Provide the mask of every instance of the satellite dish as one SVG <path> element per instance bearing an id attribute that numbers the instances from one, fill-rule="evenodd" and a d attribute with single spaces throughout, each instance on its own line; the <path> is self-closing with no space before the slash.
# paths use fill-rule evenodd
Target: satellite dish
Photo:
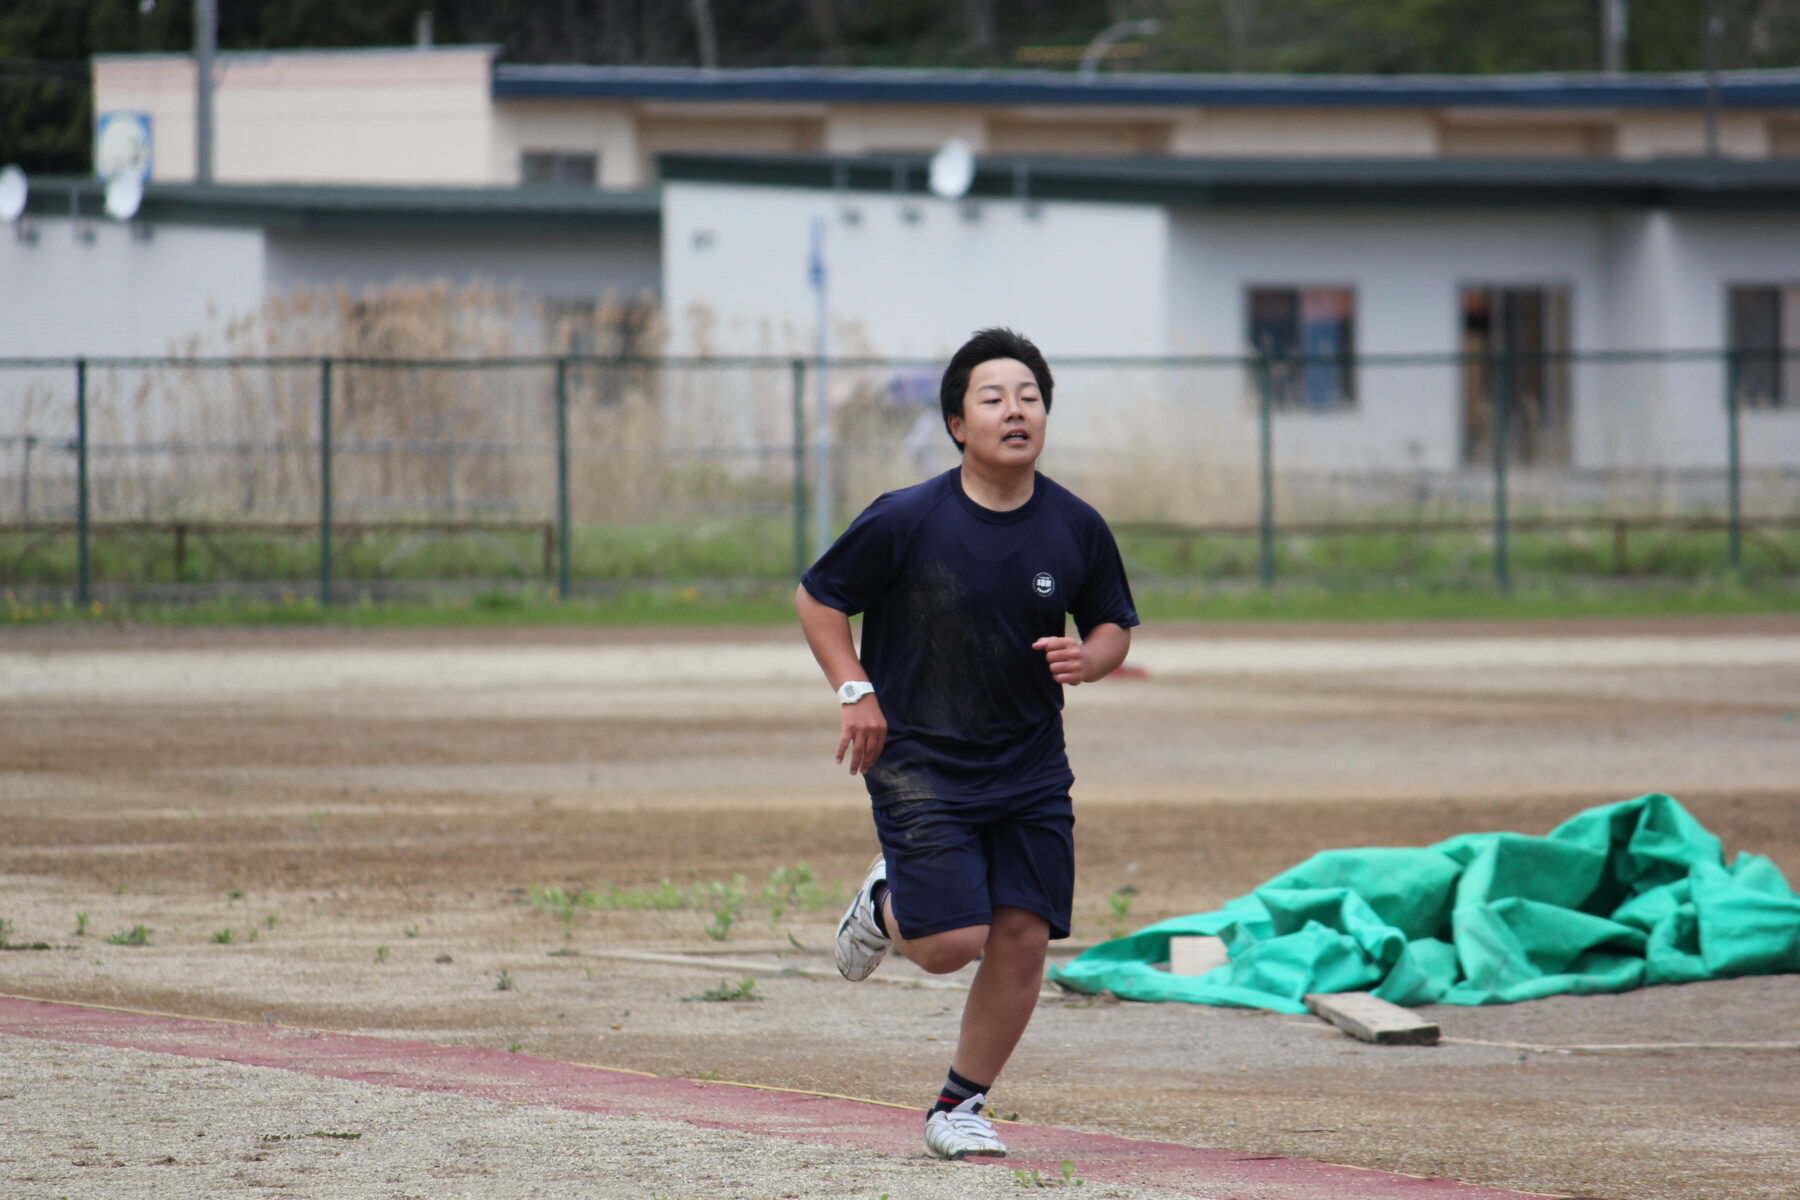
<path id="1" fill-rule="evenodd" d="M 975 172 L 975 154 L 969 143 L 961 139 L 950 139 L 931 158 L 929 173 L 929 186 L 934 194 L 949 201 L 959 199 L 967 193 L 973 181 Z"/>
<path id="2" fill-rule="evenodd" d="M 143 199 L 144 185 L 142 179 L 135 175 L 119 175 L 108 182 L 105 195 L 105 209 L 108 215 L 120 221 L 127 221 L 136 215 Z"/>
<path id="3" fill-rule="evenodd" d="M 9 165 L 0 170 L 0 219 L 9 222 L 17 221 L 24 213 L 28 195 L 27 178 L 22 169 L 15 165 Z"/>

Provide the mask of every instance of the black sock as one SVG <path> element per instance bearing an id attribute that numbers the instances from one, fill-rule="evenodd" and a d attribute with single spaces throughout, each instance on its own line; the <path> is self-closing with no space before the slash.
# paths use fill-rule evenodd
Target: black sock
<path id="1" fill-rule="evenodd" d="M 892 930 L 888 928 L 883 902 L 890 890 L 886 881 L 882 880 L 877 883 L 871 891 L 871 898 L 878 925 L 882 932 L 891 940 L 894 936 Z"/>
<path id="2" fill-rule="evenodd" d="M 938 1099 L 927 1115 L 941 1111 L 949 1111 L 976 1094 L 986 1094 L 993 1085 L 977 1083 L 967 1079 L 951 1069 Z"/>

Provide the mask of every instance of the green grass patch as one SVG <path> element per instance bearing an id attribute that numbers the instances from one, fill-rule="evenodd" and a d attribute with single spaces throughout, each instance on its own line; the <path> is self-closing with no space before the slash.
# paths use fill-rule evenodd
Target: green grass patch
<path id="1" fill-rule="evenodd" d="M 724 982 L 717 986 L 697 994 L 681 998 L 688 1002 L 719 1002 L 728 1003 L 761 1001 L 762 997 L 755 993 L 755 980 L 746 978 L 734 985 Z"/>
<path id="2" fill-rule="evenodd" d="M 842 890 L 821 885 L 810 867 L 804 861 L 793 866 L 776 866 L 758 893 L 751 895 L 742 875 L 723 881 L 702 882 L 684 890 L 666 878 L 651 886 L 630 888 L 609 885 L 598 891 L 585 887 L 530 887 L 527 893 L 530 906 L 563 922 L 565 940 L 571 938 L 577 915 L 584 911 L 698 911 L 706 916 L 704 931 L 714 941 L 725 941 L 748 907 L 767 907 L 770 928 L 777 927 L 791 911 L 813 912 L 837 902 Z"/>
<path id="3" fill-rule="evenodd" d="M 1623 616 L 1745 615 L 1800 612 L 1800 579 L 1764 579 L 1738 583 L 1721 576 L 1690 580 L 1614 580 L 1515 573 L 1513 590 L 1501 593 L 1487 577 L 1455 583 L 1362 579 L 1329 584 L 1284 575 L 1271 590 L 1240 580 L 1193 580 L 1131 577 L 1139 610 L 1146 621 L 1180 619 L 1223 621 L 1396 621 Z M 420 600 L 359 599 L 321 609 L 315 597 L 277 601 L 246 597 L 218 597 L 181 604 L 97 603 L 83 610 L 70 603 L 9 604 L 0 595 L 0 627 L 59 624 L 143 625 L 191 628 L 288 626 L 370 629 L 598 626 L 602 627 L 763 626 L 792 624 L 791 588 L 769 593 L 658 588 L 562 601 L 543 588 L 503 596 L 443 596 Z"/>
<path id="4" fill-rule="evenodd" d="M 199 628 L 252 626 L 381 629 L 480 627 L 767 625 L 793 621 L 792 587 L 784 586 L 775 594 L 759 588 L 645 587 L 599 596 L 560 600 L 552 588 L 536 586 L 471 594 L 439 594 L 421 598 L 378 599 L 368 593 L 322 607 L 316 592 L 273 599 L 254 595 L 217 595 L 180 603 L 145 601 L 97 602 L 83 608 L 68 600 L 27 602 L 0 595 L 0 627 L 54 624 L 131 624 Z"/>
<path id="5" fill-rule="evenodd" d="M 543 571 L 542 532 L 436 535 L 373 533 L 346 538 L 334 553 L 335 602 L 320 602 L 316 534 L 190 536 L 182 568 L 175 570 L 168 534 L 112 533 L 94 539 L 94 585 L 105 599 L 84 607 L 72 602 L 75 568 L 73 536 L 0 534 L 0 627 L 52 623 L 124 623 L 181 626 L 322 626 L 366 629 L 531 626 L 763 625 L 792 623 L 792 521 L 782 513 L 578 527 L 572 552 L 572 598 L 562 599 Z M 1800 529 L 1745 528 L 1742 572 L 1729 569 L 1727 536 L 1719 530 L 1633 529 L 1621 547 L 1609 525 L 1551 530 L 1514 529 L 1510 538 L 1511 591 L 1496 588 L 1491 530 L 1277 535 L 1275 588 L 1262 589 L 1259 541 L 1254 535 L 1185 532 L 1120 524 L 1117 538 L 1146 619 L 1267 620 L 1410 620 L 1600 615 L 1659 616 L 1800 611 Z M 165 597 L 173 584 L 177 600 L 113 599 L 158 588 Z"/>
<path id="6" fill-rule="evenodd" d="M 1133 589 L 1143 620 L 1264 621 L 1396 621 L 1542 619 L 1582 617 L 1674 617 L 1785 614 L 1800 613 L 1800 584 L 1739 585 L 1719 580 L 1686 585 L 1642 585 L 1523 580 L 1507 592 L 1476 585 L 1458 589 L 1341 589 L 1302 584 L 1280 584 L 1269 590 L 1253 587 L 1214 588 L 1159 586 Z"/>

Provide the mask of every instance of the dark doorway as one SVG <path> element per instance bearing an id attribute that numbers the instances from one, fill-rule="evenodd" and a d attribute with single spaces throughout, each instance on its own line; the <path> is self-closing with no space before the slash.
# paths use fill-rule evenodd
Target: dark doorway
<path id="1" fill-rule="evenodd" d="M 1567 358 L 1569 311 L 1567 288 L 1477 286 L 1461 290 L 1462 405 L 1462 458 L 1465 463 L 1487 462 L 1492 458 L 1496 390 L 1504 380 L 1507 409 L 1507 455 L 1510 462 L 1525 464 L 1566 464 L 1570 455 L 1570 390 Z"/>

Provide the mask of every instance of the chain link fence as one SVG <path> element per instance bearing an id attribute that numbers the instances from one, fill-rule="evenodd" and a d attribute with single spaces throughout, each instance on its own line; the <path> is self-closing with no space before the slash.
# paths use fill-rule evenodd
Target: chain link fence
<path id="1" fill-rule="evenodd" d="M 956 465 L 936 399 L 940 362 L 875 359 L 520 357 L 456 360 L 332 358 L 0 360 L 0 592 L 16 598 L 171 600 L 226 592 L 344 599 L 528 585 L 574 596 L 647 585 L 767 591 L 789 585 L 822 544 L 875 495 Z M 1114 527 L 1137 585 L 1180 590 L 1295 581 L 1329 587 L 1511 587 L 1517 578 L 1793 578 L 1800 560 L 1800 396 L 1783 392 L 1796 364 L 1716 351 L 1678 353 L 1059 360 L 1044 470 L 1099 506 Z"/>

